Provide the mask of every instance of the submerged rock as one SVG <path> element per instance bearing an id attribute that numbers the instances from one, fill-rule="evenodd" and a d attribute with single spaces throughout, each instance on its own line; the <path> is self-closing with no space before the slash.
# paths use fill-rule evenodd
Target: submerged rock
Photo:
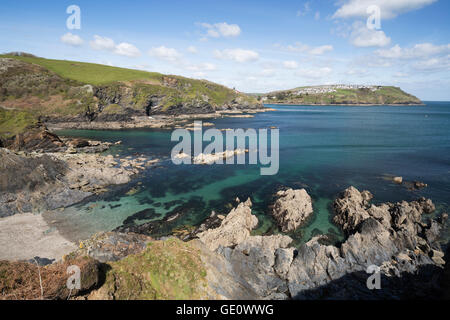
<path id="1" fill-rule="evenodd" d="M 288 232 L 293 231 L 303 224 L 306 220 L 313 212 L 312 201 L 305 189 L 293 190 L 292 188 L 284 191 L 279 191 L 276 195 L 278 198 L 275 203 L 272 210 L 272 214 L 283 232 Z"/>
<path id="2" fill-rule="evenodd" d="M 400 177 L 393 177 L 393 182 L 398 184 L 402 184 L 403 182 L 403 178 L 399 176 Z"/>

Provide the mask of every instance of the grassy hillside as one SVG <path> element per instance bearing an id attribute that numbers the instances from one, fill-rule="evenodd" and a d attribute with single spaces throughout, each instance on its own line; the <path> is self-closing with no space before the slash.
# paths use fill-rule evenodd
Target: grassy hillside
<path id="1" fill-rule="evenodd" d="M 36 124 L 36 119 L 30 112 L 17 110 L 7 110 L 0 107 L 0 137 L 8 138 L 14 136 L 19 133 L 20 133 L 30 126 Z"/>
<path id="2" fill-rule="evenodd" d="M 207 113 L 222 108 L 243 108 L 260 105 L 256 99 L 221 85 L 204 80 L 191 79 L 183 77 L 89 63 L 60 60 L 52 60 L 30 56 L 0 55 L 0 108 L 18 111 L 14 112 L 2 111 L 2 126 L 0 136 L 10 132 L 21 131 L 25 123 L 32 122 L 40 117 L 44 119 L 69 118 L 76 121 L 102 119 L 109 119 L 113 116 L 119 116 L 123 119 L 135 115 L 145 115 L 161 113 L 179 114 L 190 113 Z M 10 123 L 18 122 L 17 130 L 12 130 Z M 14 115 L 18 115 L 19 119 L 13 119 Z"/>
<path id="3" fill-rule="evenodd" d="M 35 57 L 29 57 L 5 55 L 0 55 L 0 58 L 10 58 L 41 66 L 48 70 L 53 72 L 62 78 L 76 81 L 80 83 L 101 86 L 110 85 L 119 82 L 137 82 L 150 87 L 162 87 L 160 88 L 154 88 L 153 92 L 165 94 L 170 94 L 169 90 L 165 90 L 169 84 L 164 79 L 175 79 L 180 92 L 179 99 L 185 98 L 192 99 L 205 95 L 209 98 L 208 101 L 218 105 L 220 105 L 236 98 L 240 98 L 250 103 L 257 103 L 255 99 L 242 94 L 237 93 L 233 90 L 217 84 L 204 80 L 191 79 L 179 76 L 169 75 L 167 76 L 160 73 L 121 68 L 97 64 L 62 60 L 54 60 Z M 176 102 L 176 99 L 171 100 Z"/>
<path id="4" fill-rule="evenodd" d="M 63 60 L 56 60 L 34 57 L 11 56 L 7 55 L 0 55 L 0 58 L 11 58 L 38 65 L 43 67 L 55 73 L 63 78 L 74 80 L 83 83 L 95 85 L 102 85 L 120 81 L 143 80 L 149 80 L 153 79 L 158 81 L 162 78 L 162 74 L 137 70 L 113 67 L 105 65 L 96 64 Z"/>
<path id="5" fill-rule="evenodd" d="M 277 91 L 262 95 L 261 99 L 266 103 L 293 104 L 328 105 L 371 105 L 375 104 L 384 105 L 415 105 L 423 103 L 418 98 L 403 91 L 400 88 L 391 86 L 378 86 L 347 88 L 342 88 L 342 86 L 317 86 L 315 87 L 299 87 L 294 89 L 282 91 Z"/>

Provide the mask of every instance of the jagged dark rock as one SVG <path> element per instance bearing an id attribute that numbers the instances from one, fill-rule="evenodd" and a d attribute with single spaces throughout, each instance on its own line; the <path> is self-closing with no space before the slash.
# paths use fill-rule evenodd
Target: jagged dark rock
<path id="1" fill-rule="evenodd" d="M 33 151 L 42 152 L 53 152 L 61 150 L 61 148 L 65 146 L 64 142 L 55 134 L 49 131 L 43 124 L 40 123 L 35 126 L 30 127 L 23 133 L 17 134 L 14 138 L 7 141 L 5 147 L 12 150 L 19 151 L 24 151 L 29 152 Z"/>

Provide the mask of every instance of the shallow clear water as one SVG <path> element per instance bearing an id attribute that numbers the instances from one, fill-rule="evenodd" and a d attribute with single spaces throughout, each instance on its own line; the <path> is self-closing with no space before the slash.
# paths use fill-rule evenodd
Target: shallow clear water
<path id="1" fill-rule="evenodd" d="M 338 228 L 331 222 L 332 212 L 330 207 L 337 194 L 349 186 L 370 190 L 374 194 L 376 202 L 407 200 L 413 200 L 421 196 L 429 197 L 437 204 L 438 212 L 448 211 L 450 203 L 450 103 L 430 102 L 427 106 L 401 107 L 382 106 L 368 107 L 318 106 L 273 106 L 277 111 L 258 114 L 253 118 L 228 118 L 213 120 L 217 128 L 269 128 L 275 125 L 280 131 L 280 172 L 274 176 L 261 176 L 258 165 L 222 165 L 200 166 L 188 165 L 174 166 L 169 159 L 171 148 L 175 143 L 170 141 L 171 131 L 140 130 L 106 131 L 63 131 L 59 134 L 111 141 L 122 140 L 123 144 L 112 148 L 109 152 L 123 156 L 142 154 L 164 159 L 157 168 L 152 168 L 128 185 L 115 187 L 109 192 L 64 210 L 47 214 L 46 218 L 71 240 L 85 239 L 95 232 L 109 230 L 121 225 L 131 215 L 146 209 L 146 214 L 137 223 L 160 219 L 173 212 L 185 212 L 179 220 L 160 232 L 168 233 L 173 226 L 198 224 L 213 211 L 226 214 L 237 196 L 243 200 L 250 196 L 254 204 L 253 212 L 258 215 L 260 224 L 255 232 L 259 234 L 278 232 L 268 211 L 268 206 L 272 201 L 272 195 L 281 187 L 306 188 L 314 201 L 314 215 L 306 226 L 291 234 L 298 242 L 306 241 L 318 233 L 330 233 L 339 240 L 342 236 Z M 427 189 L 411 191 L 386 179 L 388 175 L 402 176 L 406 181 L 420 180 L 430 185 Z M 131 194 L 127 192 L 136 187 L 138 192 Z M 449 240 L 449 231 L 445 229 L 445 236 Z"/>

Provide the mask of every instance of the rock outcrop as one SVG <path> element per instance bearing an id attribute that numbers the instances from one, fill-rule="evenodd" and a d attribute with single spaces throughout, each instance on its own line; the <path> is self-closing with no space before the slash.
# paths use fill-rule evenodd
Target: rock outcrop
<path id="1" fill-rule="evenodd" d="M 294 190 L 292 189 L 278 191 L 276 195 L 278 198 L 273 206 L 272 214 L 283 232 L 288 232 L 293 231 L 303 224 L 313 212 L 312 201 L 305 189 Z"/>
<path id="2" fill-rule="evenodd" d="M 95 152 L 97 147 L 104 148 L 100 146 L 90 146 L 71 151 L 52 153 L 27 153 L 23 151 L 16 152 L 0 147 L 0 218 L 26 212 L 38 212 L 44 210 L 51 210 L 72 205 L 91 195 L 104 192 L 109 185 L 128 183 L 131 177 L 158 161 L 145 158 L 116 159 L 110 155 L 106 156 L 88 153 L 82 153 L 82 151 Z"/>
<path id="3" fill-rule="evenodd" d="M 196 164 L 203 164 L 207 165 L 215 163 L 219 161 L 223 161 L 227 159 L 235 156 L 242 155 L 249 152 L 247 149 L 237 149 L 235 150 L 226 150 L 226 151 L 213 154 L 205 154 L 201 153 L 193 158 L 193 163 Z"/>
<path id="4" fill-rule="evenodd" d="M 240 285 L 232 285 L 246 289 L 237 296 L 229 296 L 229 292 L 219 280 L 211 284 L 227 297 L 234 299 L 249 294 L 260 299 L 383 299 L 424 298 L 440 294 L 438 288 L 442 281 L 444 255 L 438 242 L 441 224 L 435 220 L 427 224 L 422 221 L 422 214 L 432 212 L 434 207 L 431 200 L 421 199 L 412 202 L 388 203 L 377 205 L 370 205 L 371 193 L 367 191 L 360 192 L 352 187 L 343 192 L 334 203 L 336 213 L 335 222 L 345 230 L 348 238 L 339 246 L 321 244 L 326 236 L 319 236 L 296 248 L 290 246 L 292 239 L 284 235 L 262 236 L 249 236 L 250 227 L 256 223 L 245 224 L 240 221 L 252 221 L 250 208 L 242 204 L 232 211 L 233 215 L 228 215 L 219 227 L 205 232 L 199 237 L 205 246 L 221 256 L 221 268 Z M 367 269 L 371 266 L 380 270 L 381 290 L 369 290 L 366 283 L 369 276 Z M 241 236 L 235 236 L 237 231 L 242 232 Z M 209 257 L 207 265 L 213 263 Z"/>
<path id="5" fill-rule="evenodd" d="M 293 250 L 287 249 L 293 239 L 285 235 L 259 236 L 251 236 L 250 231 L 256 227 L 258 223 L 257 217 L 251 214 L 251 202 L 249 198 L 246 202 L 240 203 L 225 217 L 219 227 L 197 234 L 200 241 L 211 253 L 203 253 L 203 260 L 206 266 L 207 273 L 215 276 L 208 277 L 208 284 L 221 296 L 228 299 L 286 299 L 288 294 L 287 282 L 279 277 L 278 272 L 283 273 L 293 257 Z M 222 270 L 222 276 L 217 276 L 217 269 Z"/>
<path id="6" fill-rule="evenodd" d="M 64 147 L 64 142 L 56 135 L 50 132 L 44 125 L 39 124 L 22 133 L 18 134 L 10 141 L 6 141 L 6 147 L 12 150 L 19 151 L 26 151 L 51 152 L 58 151 L 62 147 Z"/>
<path id="7" fill-rule="evenodd" d="M 211 250 L 214 251 L 220 246 L 228 247 L 237 245 L 249 237 L 250 237 L 250 231 L 258 225 L 258 220 L 255 216 L 251 214 L 251 208 L 252 204 L 250 198 L 245 202 L 241 203 L 228 214 L 218 228 L 208 230 L 198 234 L 198 238 Z"/>
<path id="8" fill-rule="evenodd" d="M 363 191 L 361 194 L 355 187 L 351 187 L 346 189 L 339 198 L 335 200 L 334 204 L 335 210 L 337 214 L 334 218 L 334 222 L 338 225 L 341 226 L 344 231 L 348 233 L 356 228 L 355 227 L 370 216 L 368 212 L 366 212 L 365 207 L 368 203 L 373 197 L 371 193 L 367 191 Z"/>
<path id="9" fill-rule="evenodd" d="M 79 255 L 86 255 L 91 257 L 102 263 L 118 261 L 130 255 L 140 253 L 146 248 L 147 244 L 153 240 L 152 238 L 144 235 L 130 233 L 108 232 L 104 232 L 96 234 L 87 240 L 80 242 L 80 248 L 77 253 Z"/>
<path id="10" fill-rule="evenodd" d="M 434 221 L 428 224 L 422 222 L 421 215 L 432 211 L 433 206 L 430 200 L 421 199 L 411 202 L 404 202 L 393 204 L 369 205 L 368 201 L 373 197 L 368 191 L 360 192 L 352 187 L 343 192 L 334 204 L 336 215 L 334 221 L 342 227 L 349 237 L 340 247 L 321 245 L 319 239 L 314 239 L 298 248 L 298 255 L 293 261 L 287 277 L 290 292 L 293 298 L 355 298 L 364 299 L 381 298 L 399 298 L 406 295 L 414 295 L 407 286 L 400 288 L 388 286 L 400 282 L 399 278 L 406 274 L 413 275 L 424 269 L 442 270 L 443 260 L 438 257 L 444 257 L 439 244 L 436 240 L 439 228 Z M 372 265 L 380 268 L 382 276 L 389 279 L 382 284 L 382 291 L 371 291 L 367 289 L 365 281 L 368 276 L 365 272 Z M 339 283 L 340 279 L 344 279 L 354 291 L 335 287 L 331 283 Z M 434 285 L 431 278 L 432 273 L 428 273 L 429 282 L 425 281 L 422 286 Z M 316 288 L 328 288 L 324 292 Z"/>

